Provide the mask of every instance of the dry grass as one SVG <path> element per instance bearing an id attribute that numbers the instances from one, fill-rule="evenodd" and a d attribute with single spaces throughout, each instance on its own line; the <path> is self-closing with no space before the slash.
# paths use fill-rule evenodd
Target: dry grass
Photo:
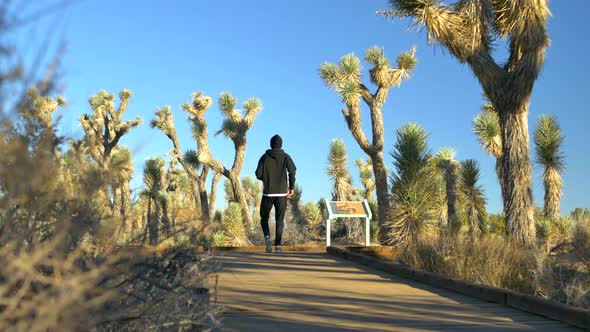
<path id="1" fill-rule="evenodd" d="M 399 261 L 418 269 L 439 273 L 445 276 L 481 284 L 523 292 L 581 307 L 590 308 L 590 222 L 578 222 L 573 227 L 571 242 L 566 242 L 557 253 L 548 253 L 542 245 L 537 249 L 525 249 L 515 246 L 496 236 L 487 236 L 475 241 L 466 236 L 456 237 L 443 234 L 426 238 L 422 237 L 420 240 L 400 248 Z"/>
<path id="2" fill-rule="evenodd" d="M 443 235 L 421 239 L 403 248 L 400 253 L 400 261 L 419 269 L 439 273 L 448 277 L 460 279 L 481 284 L 527 292 L 531 292 L 532 274 L 535 264 L 534 256 L 530 253 L 512 247 L 500 239 L 490 237 L 473 241 L 468 237 L 455 237 Z"/>

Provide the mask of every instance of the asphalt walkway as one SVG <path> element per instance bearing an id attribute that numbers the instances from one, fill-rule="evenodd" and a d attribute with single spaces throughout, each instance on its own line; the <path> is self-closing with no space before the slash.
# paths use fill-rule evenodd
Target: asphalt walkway
<path id="1" fill-rule="evenodd" d="M 223 307 L 221 331 L 425 331 L 579 331 L 569 325 L 493 303 L 483 301 L 394 276 L 342 259 L 331 257 L 324 253 L 292 253 L 272 254 L 239 252 L 235 253 L 216 253 L 216 260 L 223 266 L 219 278 L 218 301 Z"/>

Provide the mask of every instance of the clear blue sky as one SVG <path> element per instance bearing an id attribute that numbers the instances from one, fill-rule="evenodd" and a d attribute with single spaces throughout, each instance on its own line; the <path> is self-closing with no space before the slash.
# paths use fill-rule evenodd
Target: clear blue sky
<path id="1" fill-rule="evenodd" d="M 340 112 L 342 105 L 337 94 L 323 85 L 318 75 L 318 66 L 325 61 L 337 62 L 342 55 L 352 52 L 362 57 L 364 50 L 373 45 L 382 46 L 391 59 L 416 44 L 419 62 L 412 78 L 391 92 L 384 113 L 386 152 L 391 151 L 396 129 L 408 121 L 420 122 L 430 133 L 430 145 L 433 151 L 444 146 L 456 148 L 459 159 L 475 158 L 480 162 L 490 212 L 501 211 L 501 201 L 492 158 L 483 152 L 471 130 L 471 120 L 479 111 L 482 100 L 480 87 L 467 66 L 460 64 L 443 49 L 427 46 L 425 32 L 409 31 L 407 21 L 389 21 L 375 14 L 375 10 L 387 8 L 387 1 L 335 0 L 270 1 L 260 0 L 246 2 L 239 0 L 207 1 L 99 1 L 85 0 L 67 10 L 65 32 L 68 48 L 64 61 L 66 89 L 64 94 L 70 103 L 64 114 L 63 128 L 68 135 L 82 135 L 76 118 L 89 110 L 87 99 L 101 89 L 116 93 L 126 87 L 135 92 L 126 117 L 142 116 L 145 124 L 135 130 L 122 141 L 133 149 L 136 172 L 131 187 L 138 188 L 141 184 L 141 168 L 145 158 L 164 155 L 170 148 L 170 142 L 164 135 L 148 126 L 158 106 L 171 105 L 183 149 L 196 148 L 190 134 L 186 115 L 180 108 L 181 103 L 189 100 L 192 92 L 201 90 L 215 99 L 223 91 L 232 92 L 241 102 L 252 95 L 262 99 L 264 107 L 248 136 L 248 145 L 243 175 L 252 175 L 259 157 L 268 146 L 269 138 L 277 132 L 283 137 L 285 150 L 293 157 L 298 168 L 297 181 L 303 188 L 303 199 L 314 201 L 329 195 L 331 186 L 325 173 L 327 153 L 331 138 L 343 138 L 348 148 L 351 171 L 355 185 L 359 185 L 358 173 L 351 162 L 363 154 L 349 132 Z M 558 117 L 566 136 L 564 149 L 567 156 L 562 213 L 579 206 L 590 207 L 587 192 L 590 188 L 589 164 L 590 116 L 587 105 L 589 68 L 587 58 L 590 48 L 583 41 L 590 30 L 590 22 L 587 18 L 590 3 L 586 0 L 550 1 L 553 16 L 548 24 L 552 42 L 543 71 L 535 86 L 530 115 L 530 129 L 539 114 L 553 114 Z M 210 138 L 213 155 L 231 165 L 233 149 L 230 141 L 220 136 Z M 534 167 L 534 197 L 540 207 L 543 199 L 541 169 Z M 215 104 L 207 114 L 211 134 L 220 125 L 221 115 Z M 498 44 L 498 57 L 503 58 L 503 44 Z M 365 114 L 365 129 L 370 124 Z M 391 158 L 387 155 L 387 163 L 391 168 Z M 220 198 L 218 207 L 225 203 Z"/>

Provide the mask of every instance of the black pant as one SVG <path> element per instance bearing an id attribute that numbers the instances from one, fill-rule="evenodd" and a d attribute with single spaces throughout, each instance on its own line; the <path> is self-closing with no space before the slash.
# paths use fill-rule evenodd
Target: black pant
<path id="1" fill-rule="evenodd" d="M 287 200 L 286 196 L 277 197 L 273 197 L 263 196 L 261 202 L 260 210 L 261 224 L 265 237 L 270 236 L 269 224 L 268 223 L 270 212 L 274 205 L 275 210 L 276 230 L 275 245 L 281 245 L 282 236 L 284 225 L 284 218 L 286 210 Z"/>

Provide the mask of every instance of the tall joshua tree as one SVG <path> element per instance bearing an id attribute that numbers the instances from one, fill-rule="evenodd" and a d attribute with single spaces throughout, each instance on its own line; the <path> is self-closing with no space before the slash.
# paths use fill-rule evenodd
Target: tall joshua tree
<path id="1" fill-rule="evenodd" d="M 456 152 L 451 148 L 442 148 L 435 154 L 435 160 L 437 167 L 441 169 L 444 175 L 444 178 L 446 190 L 447 215 L 449 227 L 458 221 L 456 205 L 457 201 L 457 185 L 461 164 L 454 159 L 456 154 Z"/>
<path id="2" fill-rule="evenodd" d="M 151 127 L 160 129 L 171 141 L 173 145 L 172 154 L 176 157 L 191 180 L 191 190 L 195 193 L 198 191 L 198 195 L 194 194 L 195 202 L 195 207 L 200 210 L 201 216 L 207 220 L 211 218 L 210 208 L 206 186 L 206 182 L 209 170 L 209 166 L 203 166 L 198 162 L 195 150 L 188 150 L 184 155 L 182 154 L 180 144 L 175 127 L 171 111 L 169 106 L 164 106 L 155 113 L 156 117 L 151 122 Z M 213 181 L 213 187 L 215 187 L 217 181 Z M 219 177 L 214 177 L 214 179 L 219 179 Z"/>
<path id="3" fill-rule="evenodd" d="M 485 231 L 485 221 L 487 217 L 487 213 L 485 208 L 486 202 L 482 187 L 478 183 L 480 175 L 480 171 L 477 161 L 472 159 L 461 162 L 461 171 L 459 185 L 461 193 L 463 197 L 464 211 L 467 218 L 469 232 L 472 238 L 479 238 Z"/>
<path id="4" fill-rule="evenodd" d="M 364 196 L 363 198 L 369 201 L 373 201 L 373 192 L 375 189 L 375 181 L 373 178 L 373 170 L 371 161 L 369 158 L 366 162 L 361 158 L 355 159 L 355 164 L 359 170 L 359 174 L 361 182 L 364 188 Z"/>
<path id="5" fill-rule="evenodd" d="M 118 151 L 118 144 L 121 138 L 132 129 L 139 126 L 142 120 L 139 116 L 134 120 L 124 121 L 123 117 L 127 109 L 132 94 L 130 90 L 124 89 L 119 94 L 120 104 L 115 108 L 114 95 L 102 90 L 96 95 L 89 99 L 89 103 L 92 109 L 92 113 L 83 115 L 79 120 L 84 131 L 85 135 L 80 143 L 87 153 L 105 175 L 113 174 L 108 178 L 121 176 L 108 171 L 112 156 Z M 121 188 L 110 188 L 113 190 L 120 190 L 121 195 L 125 196 L 123 200 L 129 203 L 131 194 L 129 190 L 121 190 Z M 107 183 L 100 194 L 105 201 L 109 201 L 109 187 Z M 119 205 L 111 201 L 111 207 L 117 215 L 121 205 Z"/>
<path id="6" fill-rule="evenodd" d="M 545 191 L 544 200 L 544 211 L 545 217 L 554 223 L 558 221 L 560 208 L 560 201 L 562 194 L 563 183 L 561 175 L 565 167 L 564 161 L 565 157 L 561 150 L 561 146 L 564 139 L 556 117 L 543 115 L 537 120 L 537 126 L 534 132 L 534 137 L 536 162 L 543 168 L 543 175 Z"/>
<path id="7" fill-rule="evenodd" d="M 229 169 L 221 162 L 213 157 L 209 148 L 207 123 L 204 116 L 212 102 L 211 98 L 200 93 L 194 93 L 192 103 L 184 103 L 182 107 L 189 114 L 197 144 L 196 156 L 199 163 L 210 168 L 216 172 L 223 175 L 231 182 L 234 194 L 238 201 L 242 211 L 242 217 L 248 225 L 252 225 L 252 218 L 248 207 L 248 203 L 240 179 L 240 173 L 243 167 L 244 160 L 247 142 L 246 136 L 247 132 L 252 126 L 256 116 L 262 109 L 262 105 L 259 99 L 255 98 L 249 98 L 242 105 L 245 111 L 245 115 L 235 108 L 237 103 L 237 99 L 227 92 L 222 93 L 217 101 L 224 118 L 221 128 L 216 134 L 222 134 L 234 142 L 234 161 L 232 167 Z"/>
<path id="8" fill-rule="evenodd" d="M 382 108 L 387 98 L 390 88 L 400 86 L 402 82 L 409 77 L 416 64 L 415 53 L 415 48 L 408 52 L 401 53 L 397 59 L 397 69 L 392 67 L 382 48 L 374 46 L 365 51 L 365 61 L 371 64 L 373 68 L 369 70 L 371 82 L 378 87 L 373 94 L 361 81 L 361 67 L 359 58 L 352 54 L 348 54 L 342 57 L 339 64 L 325 63 L 320 66 L 320 76 L 327 85 L 337 91 L 346 106 L 342 112 L 350 131 L 361 148 L 371 159 L 375 178 L 378 206 L 378 214 L 379 222 L 382 226 L 389 207 L 387 172 L 383 157 L 384 137 Z M 368 106 L 371 114 L 372 138 L 371 143 L 362 129 L 361 122 L 361 99 Z"/>
<path id="9" fill-rule="evenodd" d="M 528 124 L 528 114 L 529 102 L 533 87 L 544 61 L 545 49 L 550 45 L 546 26 L 549 13 L 546 0 L 461 0 L 451 4 L 447 4 L 433 0 L 389 0 L 391 10 L 380 12 L 385 15 L 396 15 L 400 17 L 413 17 L 416 26 L 426 26 L 429 39 L 442 45 L 462 63 L 467 63 L 479 81 L 486 96 L 499 114 L 502 143 L 502 153 L 504 196 L 504 209 L 507 225 L 506 229 L 508 238 L 517 243 L 527 246 L 533 246 L 535 242 L 535 230 L 533 216 L 532 187 Z M 509 40 L 509 57 L 507 63 L 503 65 L 496 63 L 492 56 L 492 41 L 498 37 Z"/>

